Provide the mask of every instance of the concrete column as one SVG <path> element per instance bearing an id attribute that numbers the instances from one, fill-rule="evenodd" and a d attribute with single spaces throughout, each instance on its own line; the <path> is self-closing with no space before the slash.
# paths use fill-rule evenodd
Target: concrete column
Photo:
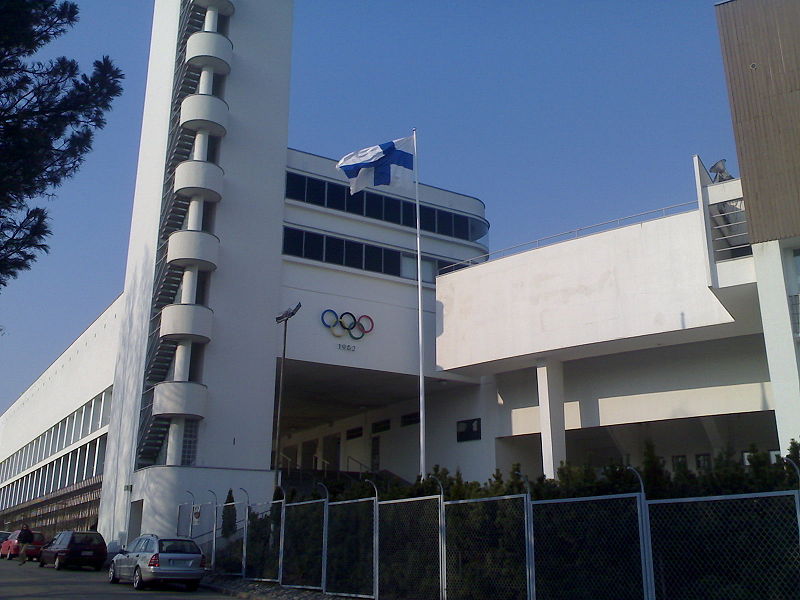
<path id="1" fill-rule="evenodd" d="M 197 92 L 198 94 L 211 95 L 213 90 L 213 68 L 206 66 L 202 68 L 198 85 Z"/>
<path id="2" fill-rule="evenodd" d="M 169 430 L 166 455 L 166 465 L 180 465 L 182 452 L 183 442 L 184 425 L 185 419 L 182 417 L 172 417 Z"/>
<path id="3" fill-rule="evenodd" d="M 203 215 L 204 201 L 202 196 L 195 196 L 191 198 L 188 208 L 186 220 L 186 229 L 194 231 L 202 231 L 203 223 Z"/>
<path id="4" fill-rule="evenodd" d="M 793 278 L 795 274 L 792 265 L 784 265 L 784 258 L 791 260 L 791 253 L 782 249 L 778 241 L 771 241 L 752 245 L 761 315 L 768 363 L 774 398 L 776 420 L 780 449 L 785 453 L 792 438 L 800 439 L 800 376 L 798 372 L 797 346 L 794 338 L 789 308 L 788 295 L 795 287 L 794 282 L 787 282 L 787 271 Z"/>
<path id="5" fill-rule="evenodd" d="M 218 28 L 218 11 L 216 8 L 208 7 L 206 12 L 203 30 L 209 32 L 217 32 Z"/>
<path id="6" fill-rule="evenodd" d="M 193 160 L 202 161 L 206 161 L 208 156 L 208 141 L 209 135 L 207 131 L 199 130 L 196 134 L 194 142 L 192 157 Z"/>
<path id="7" fill-rule="evenodd" d="M 547 361 L 544 365 L 537 367 L 537 380 L 541 434 L 543 470 L 544 474 L 547 478 L 555 478 L 560 464 L 566 460 L 565 422 L 564 411 L 563 373 L 563 364 L 559 361 Z"/>
<path id="8" fill-rule="evenodd" d="M 174 370 L 173 381 L 188 381 L 189 376 L 189 372 L 191 352 L 191 342 L 187 341 L 180 341 L 176 348 L 174 360 Z"/>
<path id="9" fill-rule="evenodd" d="M 182 281 L 180 303 L 183 304 L 194 304 L 196 299 L 196 293 L 198 277 L 198 267 L 194 265 L 192 266 L 187 266 L 184 271 Z"/>

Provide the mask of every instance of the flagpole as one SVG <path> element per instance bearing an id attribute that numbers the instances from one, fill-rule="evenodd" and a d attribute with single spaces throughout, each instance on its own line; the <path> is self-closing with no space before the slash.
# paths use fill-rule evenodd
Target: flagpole
<path id="1" fill-rule="evenodd" d="M 415 195 L 416 219 L 417 280 L 418 321 L 419 391 L 420 434 L 420 477 L 423 481 L 426 476 L 426 445 L 425 441 L 426 433 L 426 418 L 424 372 L 423 302 L 422 281 L 421 236 L 421 226 L 419 192 L 419 172 L 418 167 L 419 156 L 417 146 L 417 137 L 416 128 L 413 128 L 414 162 Z"/>

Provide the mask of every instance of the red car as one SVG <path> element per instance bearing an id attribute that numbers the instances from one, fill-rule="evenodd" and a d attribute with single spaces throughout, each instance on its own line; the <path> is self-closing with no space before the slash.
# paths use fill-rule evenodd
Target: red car
<path id="1" fill-rule="evenodd" d="M 11 560 L 19 554 L 20 544 L 16 541 L 21 530 L 16 530 L 4 541 L 0 545 L 0 558 L 4 558 Z M 44 537 L 42 533 L 33 530 L 33 541 L 27 546 L 26 554 L 29 559 L 34 559 L 39 557 L 41 548 L 44 543 Z"/>

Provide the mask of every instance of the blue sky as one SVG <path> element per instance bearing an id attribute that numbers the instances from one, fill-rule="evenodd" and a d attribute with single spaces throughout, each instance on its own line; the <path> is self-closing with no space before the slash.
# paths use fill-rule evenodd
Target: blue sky
<path id="1" fill-rule="evenodd" d="M 698 153 L 707 165 L 726 157 L 732 174 L 738 171 L 712 0 L 506 0 L 407 0 L 400 2 L 373 0 L 296 0 L 289 141 L 292 147 L 335 158 L 362 147 L 409 135 L 412 126 L 418 129 L 421 179 L 426 183 L 476 196 L 486 202 L 492 251 L 594 223 L 694 200 L 691 156 Z M 57 191 L 57 199 L 47 202 L 53 219 L 51 251 L 0 293 L 0 321 L 6 332 L 0 339 L 0 411 L 5 409 L 122 292 L 149 44 L 152 0 L 78 0 L 82 18 L 77 27 L 47 49 L 44 56 L 64 54 L 78 59 L 85 70 L 102 54 L 109 54 L 126 73 L 125 93 L 117 102 L 80 173 Z"/>

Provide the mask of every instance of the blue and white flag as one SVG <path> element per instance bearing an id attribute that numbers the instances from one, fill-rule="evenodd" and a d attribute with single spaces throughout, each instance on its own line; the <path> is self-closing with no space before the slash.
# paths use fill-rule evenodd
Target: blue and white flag
<path id="1" fill-rule="evenodd" d="M 348 154 L 338 162 L 337 167 L 342 170 L 350 182 L 350 193 L 353 194 L 367 187 L 383 185 L 411 183 L 414 166 L 414 138 L 411 136 L 364 149 Z"/>

